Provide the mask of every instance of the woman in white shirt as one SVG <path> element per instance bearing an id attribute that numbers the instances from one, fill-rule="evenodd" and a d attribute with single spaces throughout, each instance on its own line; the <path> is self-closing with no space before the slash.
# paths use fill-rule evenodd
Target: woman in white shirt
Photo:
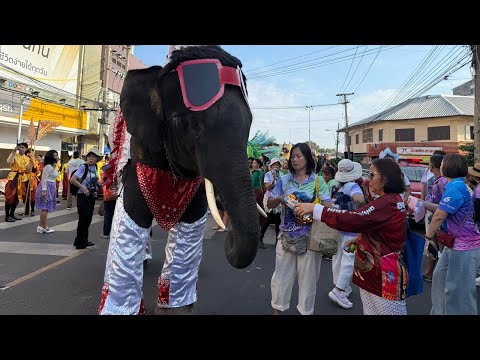
<path id="1" fill-rule="evenodd" d="M 41 210 L 40 217 L 40 226 L 37 226 L 37 233 L 51 233 L 55 231 L 47 226 L 47 221 L 48 211 L 56 211 L 56 179 L 58 176 L 58 172 L 56 169 L 56 164 L 58 161 L 58 152 L 54 150 L 49 150 L 44 157 L 44 166 L 42 173 L 40 184 L 37 188 L 36 195 L 36 202 L 35 206 L 37 210 Z"/>

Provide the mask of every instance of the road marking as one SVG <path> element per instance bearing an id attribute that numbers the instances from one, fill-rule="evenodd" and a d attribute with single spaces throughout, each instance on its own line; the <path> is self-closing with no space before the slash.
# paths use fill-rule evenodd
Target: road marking
<path id="1" fill-rule="evenodd" d="M 43 243 L 12 242 L 6 242 L 2 241 L 0 244 L 0 253 L 14 253 L 18 254 L 41 255 L 65 256 L 70 256 L 77 253 L 79 250 L 74 249 L 72 245 L 59 244 Z M 47 236 L 49 235 L 39 234 L 39 237 Z"/>
<path id="2" fill-rule="evenodd" d="M 39 218 L 38 214 L 33 217 L 30 218 L 26 217 L 21 219 L 23 220 L 18 220 L 14 222 L 4 222 L 0 223 L 0 229 L 8 229 L 14 227 L 20 226 L 26 224 L 34 223 L 38 223 L 39 222 Z M 77 212 L 78 211 L 72 209 L 70 210 L 65 209 L 63 210 L 56 211 L 52 212 L 49 212 L 48 216 L 48 220 L 49 219 L 69 214 L 76 214 Z M 101 204 L 96 204 L 95 207 L 96 209 Z"/>
<path id="3" fill-rule="evenodd" d="M 5 290 L 31 279 L 36 276 L 51 269 L 64 263 L 84 253 L 90 249 L 85 249 L 83 250 L 77 250 L 76 253 L 68 257 L 62 259 L 46 266 L 33 272 L 4 285 L 0 288 L 1 291 L 5 291 Z"/>
<path id="4" fill-rule="evenodd" d="M 52 227 L 55 231 L 64 232 L 72 231 L 77 229 L 78 221 L 78 219 L 76 220 Z M 97 223 L 98 222 L 103 221 L 103 216 L 97 215 L 92 216 L 92 220 L 91 224 Z"/>

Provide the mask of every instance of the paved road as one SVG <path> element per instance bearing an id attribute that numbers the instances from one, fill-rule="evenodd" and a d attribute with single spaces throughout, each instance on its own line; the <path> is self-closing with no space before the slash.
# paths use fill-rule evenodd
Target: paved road
<path id="1" fill-rule="evenodd" d="M 76 250 L 73 246 L 77 222 L 77 209 L 65 210 L 65 200 L 58 204 L 58 210 L 49 215 L 49 225 L 57 231 L 51 234 L 39 234 L 35 232 L 39 216 L 11 223 L 4 223 L 4 198 L 0 198 L 0 288 L 0 314 L 59 314 L 96 315 L 99 303 L 109 239 L 100 238 L 103 218 L 95 214 L 90 230 L 90 241 L 97 243 L 93 249 Z M 197 314 L 271 315 L 270 298 L 270 281 L 274 268 L 274 228 L 268 229 L 265 239 L 266 249 L 259 249 L 256 259 L 248 268 L 239 270 L 230 266 L 226 260 L 223 248 L 226 234 L 212 231 L 213 221 L 209 215 L 203 247 L 203 257 L 199 277 L 199 299 L 196 305 Z M 327 295 L 332 287 L 331 262 L 324 259 L 318 287 L 315 311 L 316 315 L 342 315 L 363 314 L 358 289 L 355 285 L 350 300 L 355 304 L 352 310 L 343 310 L 330 301 Z M 153 313 L 156 298 L 156 282 L 164 260 L 164 248 L 166 241 L 166 234 L 158 225 L 153 228 L 153 258 L 145 268 L 144 285 L 144 295 L 148 313 Z M 430 308 L 430 283 L 425 283 L 424 293 L 407 299 L 408 314 L 428 315 Z M 285 314 L 298 314 L 296 310 L 297 291 L 295 285 L 292 298 L 292 306 Z"/>

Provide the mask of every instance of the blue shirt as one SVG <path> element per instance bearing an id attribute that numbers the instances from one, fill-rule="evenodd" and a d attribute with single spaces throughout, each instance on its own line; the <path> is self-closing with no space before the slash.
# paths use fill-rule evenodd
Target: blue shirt
<path id="1" fill-rule="evenodd" d="M 295 194 L 301 202 L 312 202 L 316 199 L 315 188 L 315 181 L 317 174 L 313 173 L 299 185 L 291 173 L 289 173 L 280 177 L 268 198 L 273 198 L 282 196 L 287 197 L 291 194 Z M 293 236 L 299 236 L 309 233 L 311 225 L 301 225 L 297 224 L 295 215 L 292 209 L 286 206 L 282 208 L 280 230 L 284 232 L 288 232 Z M 319 195 L 322 201 L 331 201 L 328 187 L 321 177 L 319 177 Z"/>
<path id="2" fill-rule="evenodd" d="M 480 248 L 480 235 L 473 220 L 473 215 L 474 209 L 472 199 L 463 178 L 455 178 L 448 183 L 439 204 L 438 208 L 449 214 L 443 224 L 442 227 L 451 234 L 455 236 L 455 240 L 453 249 L 458 250 L 470 250 Z"/>
<path id="3" fill-rule="evenodd" d="M 98 175 L 96 163 L 92 165 L 88 165 L 88 173 L 84 180 L 80 183 L 88 189 L 92 189 L 95 185 L 95 190 L 97 187 Z M 78 181 L 80 181 L 84 175 L 86 167 L 87 166 L 80 165 L 80 166 L 77 171 L 72 175 L 76 176 Z M 83 192 L 82 188 L 79 188 L 78 193 L 83 193 Z"/>

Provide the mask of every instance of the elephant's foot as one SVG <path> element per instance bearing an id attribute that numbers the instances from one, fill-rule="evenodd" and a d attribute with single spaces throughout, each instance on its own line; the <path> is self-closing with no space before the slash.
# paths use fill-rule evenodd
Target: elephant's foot
<path id="1" fill-rule="evenodd" d="M 194 304 L 190 304 L 190 305 L 180 307 L 172 308 L 161 308 L 157 306 L 156 307 L 154 311 L 154 315 L 196 315 L 196 310 L 195 312 Z"/>

